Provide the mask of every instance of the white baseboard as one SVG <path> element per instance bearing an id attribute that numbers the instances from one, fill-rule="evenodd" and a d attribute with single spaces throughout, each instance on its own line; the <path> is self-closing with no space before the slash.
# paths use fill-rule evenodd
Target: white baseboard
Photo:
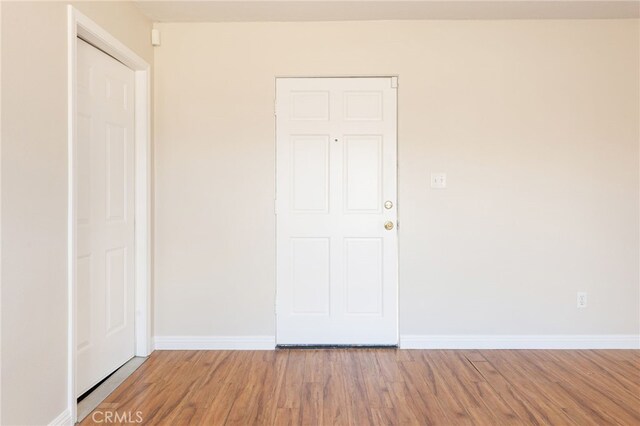
<path id="1" fill-rule="evenodd" d="M 400 348 L 405 349 L 640 349 L 640 335 L 400 335 Z"/>
<path id="2" fill-rule="evenodd" d="M 400 349 L 640 349 L 640 335 L 400 335 Z M 155 336 L 154 341 L 154 350 L 273 350 L 276 344 L 274 336 Z"/>
<path id="3" fill-rule="evenodd" d="M 155 350 L 271 350 L 275 349 L 275 336 L 155 336 L 154 343 Z"/>
<path id="4" fill-rule="evenodd" d="M 71 413 L 69 409 L 65 409 L 64 411 L 53 420 L 49 423 L 49 426 L 72 426 L 73 424 Z"/>

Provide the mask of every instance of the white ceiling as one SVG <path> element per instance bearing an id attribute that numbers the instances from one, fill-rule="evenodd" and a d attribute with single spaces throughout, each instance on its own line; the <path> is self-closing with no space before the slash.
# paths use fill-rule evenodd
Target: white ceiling
<path id="1" fill-rule="evenodd" d="M 381 1 L 355 0 L 348 1 L 332 0 L 318 1 L 308 0 L 274 1 L 269 0 L 247 1 L 242 0 L 208 1 L 177 0 L 171 1 L 149 1 L 139 0 L 135 2 L 141 11 L 156 22 L 241 22 L 264 21 L 336 21 L 359 20 L 481 19 L 593 19 L 616 18 L 640 18 L 640 1 L 618 1 L 614 0 L 594 1 L 566 0 L 509 0 L 495 1 L 473 0 L 434 0 L 418 1 L 393 0 Z"/>

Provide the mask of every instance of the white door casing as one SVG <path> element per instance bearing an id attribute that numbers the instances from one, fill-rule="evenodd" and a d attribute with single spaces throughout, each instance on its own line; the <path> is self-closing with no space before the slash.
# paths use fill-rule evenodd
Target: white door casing
<path id="1" fill-rule="evenodd" d="M 76 214 L 77 243 L 76 260 L 76 359 L 77 365 L 76 396 L 79 396 L 134 356 L 135 346 L 134 316 L 135 312 L 134 293 L 135 286 L 134 217 L 135 208 L 134 165 L 134 88 L 135 76 L 132 70 L 84 41 L 77 40 L 77 82 L 76 161 L 77 167 L 76 192 L 77 207 Z"/>
<path id="2" fill-rule="evenodd" d="M 277 345 L 396 345 L 398 340 L 397 179 L 397 91 L 394 77 L 381 78 L 278 78 L 276 83 L 277 147 L 277 290 L 276 302 L 277 324 Z M 385 222 L 394 225 L 391 230 L 385 229 Z"/>

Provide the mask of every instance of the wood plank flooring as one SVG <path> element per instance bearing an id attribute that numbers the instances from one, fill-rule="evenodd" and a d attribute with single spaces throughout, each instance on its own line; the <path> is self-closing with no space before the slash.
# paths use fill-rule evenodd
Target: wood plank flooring
<path id="1" fill-rule="evenodd" d="M 81 425 L 125 423 L 180 425 L 359 425 L 500 425 L 504 424 L 599 425 L 611 424 L 640 425 L 640 351 L 581 350 L 577 351 L 489 350 L 473 351 L 367 349 L 231 351 L 157 351 L 92 413 L 83 421 Z"/>

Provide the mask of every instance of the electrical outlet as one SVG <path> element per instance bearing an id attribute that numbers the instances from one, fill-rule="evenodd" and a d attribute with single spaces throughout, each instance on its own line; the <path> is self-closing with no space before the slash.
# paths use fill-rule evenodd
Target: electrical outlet
<path id="1" fill-rule="evenodd" d="M 587 306 L 587 293 L 585 292 L 578 292 L 577 295 L 577 308 L 586 308 Z"/>
<path id="2" fill-rule="evenodd" d="M 431 188 L 436 189 L 445 189 L 446 187 L 446 174 L 444 173 L 433 173 L 432 172 L 430 181 L 431 187 Z"/>

